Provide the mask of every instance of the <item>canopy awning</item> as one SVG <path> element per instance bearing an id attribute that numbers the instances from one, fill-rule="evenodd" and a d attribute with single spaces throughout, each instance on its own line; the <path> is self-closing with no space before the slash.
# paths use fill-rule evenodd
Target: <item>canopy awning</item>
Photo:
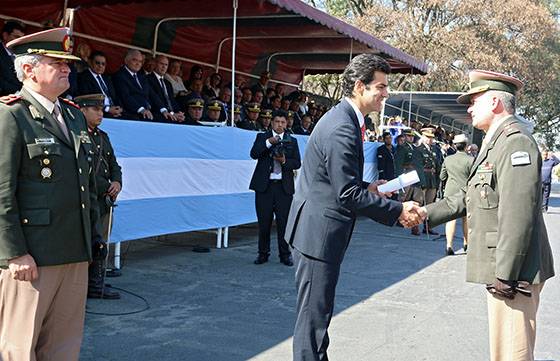
<path id="1" fill-rule="evenodd" d="M 341 72 L 347 64 L 351 56 L 362 53 L 376 53 L 386 58 L 392 66 L 394 72 L 422 74 L 427 73 L 427 64 L 348 24 L 298 0 L 239 0 L 237 14 L 236 70 L 243 74 L 255 76 L 266 70 L 271 71 L 274 79 L 297 85 L 305 74 Z M 88 0 L 67 0 L 66 7 L 74 9 L 74 32 L 78 41 L 87 42 L 94 49 L 102 50 L 108 54 L 109 70 L 115 70 L 122 62 L 126 47 L 132 46 L 144 51 L 169 54 L 186 61 L 227 72 L 231 71 L 233 0 L 200 1 L 191 0 L 129 1 Z M 8 0 L 3 2 L 0 18 L 12 17 L 32 22 L 58 24 L 64 13 L 64 0 Z"/>
<path id="2" fill-rule="evenodd" d="M 458 131 L 469 134 L 472 133 L 472 121 L 470 116 L 467 112 L 467 105 L 457 103 L 456 98 L 463 93 L 453 92 L 391 92 L 389 98 L 385 103 L 384 116 L 401 116 L 405 125 L 409 120 L 421 123 L 429 123 L 437 125 L 441 125 L 444 129 Z"/>

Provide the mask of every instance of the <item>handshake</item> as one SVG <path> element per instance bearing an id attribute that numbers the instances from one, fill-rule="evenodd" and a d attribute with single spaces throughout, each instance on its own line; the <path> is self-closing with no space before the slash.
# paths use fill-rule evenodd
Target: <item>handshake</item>
<path id="1" fill-rule="evenodd" d="M 403 208 L 400 216 L 398 219 L 399 223 L 404 227 L 409 228 L 417 226 L 424 222 L 427 217 L 427 211 L 425 207 L 421 207 L 417 202 L 411 201 L 403 202 Z M 377 188 L 380 185 L 387 182 L 384 180 L 380 180 L 370 184 L 367 190 L 379 196 L 384 198 L 391 197 L 392 193 L 387 193 L 379 192 Z"/>

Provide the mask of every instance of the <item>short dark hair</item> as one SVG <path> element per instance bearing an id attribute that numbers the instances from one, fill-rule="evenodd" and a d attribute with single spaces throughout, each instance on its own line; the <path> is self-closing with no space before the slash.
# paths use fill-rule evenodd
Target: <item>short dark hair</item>
<path id="1" fill-rule="evenodd" d="M 384 138 L 388 136 L 392 136 L 392 134 L 390 132 L 386 131 L 384 133 L 383 131 L 382 137 Z"/>
<path id="2" fill-rule="evenodd" d="M 11 20 L 9 20 L 4 23 L 4 25 L 2 29 L 2 33 L 6 33 L 11 34 L 14 30 L 18 30 L 22 32 L 25 32 L 25 26 L 21 23 L 17 21 Z"/>
<path id="3" fill-rule="evenodd" d="M 389 63 L 379 56 L 371 54 L 360 54 L 351 60 L 343 72 L 341 84 L 343 96 L 353 97 L 353 92 L 356 81 L 359 80 L 366 85 L 372 82 L 375 75 L 375 71 L 379 71 L 389 75 L 391 71 Z"/>
<path id="4" fill-rule="evenodd" d="M 107 58 L 105 53 L 99 50 L 94 50 L 90 55 L 90 60 L 92 60 L 96 57 L 99 56 L 103 56 L 101 57 Z"/>
<path id="5" fill-rule="evenodd" d="M 455 146 L 458 151 L 464 151 L 466 149 L 467 145 L 466 143 L 462 142 L 460 143 L 455 143 Z"/>

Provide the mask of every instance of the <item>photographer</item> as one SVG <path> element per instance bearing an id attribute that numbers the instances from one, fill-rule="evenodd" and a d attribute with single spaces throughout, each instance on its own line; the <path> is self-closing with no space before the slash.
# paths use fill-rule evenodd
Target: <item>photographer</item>
<path id="1" fill-rule="evenodd" d="M 268 261 L 270 250 L 270 236 L 273 214 L 276 218 L 278 245 L 280 261 L 287 266 L 292 266 L 293 262 L 288 245 L 284 240 L 284 236 L 287 219 L 294 192 L 294 171 L 301 166 L 300 157 L 297 140 L 286 132 L 287 121 L 284 114 L 278 114 L 273 117 L 271 130 L 258 134 L 250 152 L 251 157 L 258 160 L 249 188 L 255 191 L 256 210 L 259 227 L 258 256 L 254 263 L 262 264 Z"/>
<path id="2" fill-rule="evenodd" d="M 100 212 L 100 228 L 104 240 L 107 241 L 109 237 L 109 227 L 112 213 L 111 208 L 121 190 L 122 184 L 121 168 L 117 162 L 108 135 L 98 127 L 101 123 L 103 115 L 104 97 L 101 93 L 76 97 L 75 99 L 87 121 L 88 131 L 93 147 L 93 154 L 92 171 L 95 175 L 98 205 Z M 104 285 L 106 265 L 104 257 L 96 257 L 89 266 L 87 298 L 120 299 L 120 293 Z"/>

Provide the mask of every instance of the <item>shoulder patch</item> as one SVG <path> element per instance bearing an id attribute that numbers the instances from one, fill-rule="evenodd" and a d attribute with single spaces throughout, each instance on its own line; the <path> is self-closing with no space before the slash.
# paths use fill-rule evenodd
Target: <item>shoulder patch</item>
<path id="1" fill-rule="evenodd" d="M 11 95 L 8 95 L 0 97 L 0 102 L 1 102 L 7 105 L 11 105 L 12 104 L 18 100 L 22 98 L 22 96 L 13 94 L 9 94 Z"/>
<path id="2" fill-rule="evenodd" d="M 80 109 L 79 105 L 78 105 L 72 101 L 68 99 L 64 98 L 60 98 L 61 100 L 67 104 L 68 104 L 78 109 Z"/>
<path id="3" fill-rule="evenodd" d="M 522 151 L 517 151 L 513 153 L 512 153 L 510 157 L 512 166 L 516 166 L 525 165 L 531 164 L 530 156 L 528 152 Z"/>

